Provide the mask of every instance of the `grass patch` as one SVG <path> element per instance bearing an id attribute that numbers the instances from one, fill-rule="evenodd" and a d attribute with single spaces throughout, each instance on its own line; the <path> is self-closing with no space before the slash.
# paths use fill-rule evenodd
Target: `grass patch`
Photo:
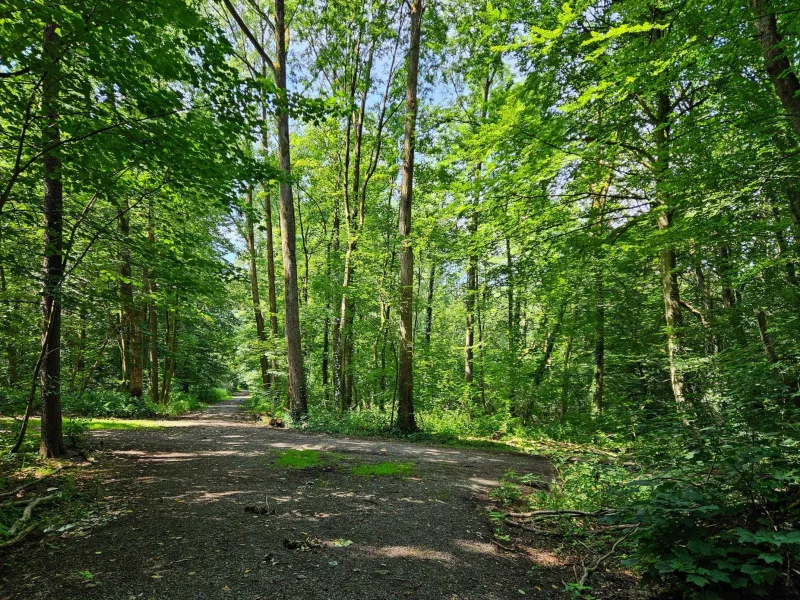
<path id="1" fill-rule="evenodd" d="M 164 426 L 153 421 L 143 420 L 123 420 L 101 419 L 93 419 L 86 421 L 87 430 L 125 430 L 148 429 L 163 429 Z"/>
<path id="2" fill-rule="evenodd" d="M 351 473 L 356 476 L 367 477 L 375 476 L 380 477 L 407 477 L 413 474 L 414 463 L 404 463 L 388 461 L 374 464 L 364 464 L 355 466 L 351 469 Z"/>
<path id="3" fill-rule="evenodd" d="M 277 460 L 273 464 L 279 467 L 291 469 L 306 469 L 324 466 L 326 462 L 320 452 L 315 450 L 301 450 L 289 449 L 279 453 Z"/>

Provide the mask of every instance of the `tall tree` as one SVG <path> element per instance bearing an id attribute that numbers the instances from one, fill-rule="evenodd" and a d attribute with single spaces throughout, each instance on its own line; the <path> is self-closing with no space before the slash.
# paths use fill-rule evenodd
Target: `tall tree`
<path id="1" fill-rule="evenodd" d="M 279 166 L 284 175 L 280 185 L 280 213 L 284 275 L 285 334 L 287 349 L 288 392 L 293 419 L 301 419 L 307 412 L 306 386 L 301 341 L 299 306 L 299 294 L 297 280 L 296 233 L 291 176 L 291 169 L 287 77 L 287 41 L 288 33 L 285 22 L 285 0 L 275 0 L 275 13 L 274 17 L 277 63 L 275 71 L 276 84 L 280 95 L 280 102 L 284 105 L 277 114 Z"/>
<path id="2" fill-rule="evenodd" d="M 411 232 L 416 126 L 418 103 L 417 99 L 421 28 L 421 18 L 424 8 L 421 0 L 410 0 L 409 45 L 407 60 L 406 109 L 402 179 L 399 204 L 400 268 L 400 342 L 398 376 L 398 425 L 403 432 L 410 433 L 417 429 L 414 413 L 413 362 L 413 249 L 410 237 Z"/>
<path id="3" fill-rule="evenodd" d="M 61 368 L 61 304 L 63 272 L 63 197 L 59 113 L 59 95 L 62 75 L 60 65 L 62 57 L 61 37 L 57 23 L 49 22 L 45 24 L 43 40 L 44 70 L 42 77 L 42 91 L 43 139 L 46 151 L 43 157 L 44 177 L 44 250 L 42 299 L 41 400 L 41 434 L 40 455 L 55 459 L 64 453 L 60 386 Z"/>

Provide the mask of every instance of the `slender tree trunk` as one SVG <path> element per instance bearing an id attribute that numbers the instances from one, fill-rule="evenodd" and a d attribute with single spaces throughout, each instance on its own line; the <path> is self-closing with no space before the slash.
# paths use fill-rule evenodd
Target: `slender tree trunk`
<path id="1" fill-rule="evenodd" d="M 413 390 L 413 340 L 412 336 L 413 302 L 413 251 L 410 238 L 411 231 L 415 142 L 415 130 L 417 115 L 417 91 L 420 45 L 421 14 L 423 10 L 422 0 L 410 0 L 410 37 L 407 64 L 406 109 L 403 169 L 399 205 L 400 269 L 400 346 L 398 372 L 398 425 L 403 432 L 410 433 L 417 429 L 414 413 Z"/>
<path id="2" fill-rule="evenodd" d="M 43 52 L 46 63 L 42 81 L 43 142 L 45 147 L 52 147 L 44 155 L 44 249 L 42 303 L 42 338 L 43 342 L 40 378 L 42 408 L 41 413 L 41 434 L 40 453 L 43 457 L 56 458 L 64 454 L 60 386 L 61 356 L 61 304 L 63 272 L 63 217 L 62 166 L 59 147 L 53 147 L 60 143 L 59 111 L 60 69 L 60 37 L 58 25 L 50 21 L 44 27 Z"/>
<path id="3" fill-rule="evenodd" d="M 178 318 L 179 298 L 176 290 L 175 306 L 172 311 L 167 310 L 166 319 L 167 326 L 166 328 L 167 342 L 169 353 L 165 358 L 164 363 L 164 376 L 162 386 L 161 402 L 165 404 L 168 403 L 170 395 L 172 382 L 174 376 L 176 364 L 177 340 L 179 317 Z M 170 313 L 172 317 L 170 324 Z"/>
<path id="4" fill-rule="evenodd" d="M 736 293 L 731 283 L 732 275 L 732 267 L 730 259 L 730 251 L 726 245 L 719 246 L 720 263 L 721 295 L 728 322 L 738 345 L 742 347 L 747 346 L 747 340 L 741 317 L 735 309 L 736 301 Z"/>
<path id="5" fill-rule="evenodd" d="M 436 267 L 435 262 L 431 261 L 431 265 L 429 275 L 429 283 L 427 296 L 426 309 L 425 332 L 425 342 L 429 345 L 431 340 L 432 324 L 432 307 L 434 295 L 435 283 L 435 271 Z"/>
<path id="6" fill-rule="evenodd" d="M 796 288 L 799 284 L 797 276 L 795 263 L 790 259 L 790 255 L 788 250 L 787 241 L 784 232 L 781 228 L 781 217 L 778 207 L 773 205 L 773 213 L 775 220 L 775 224 L 776 228 L 775 233 L 781 259 L 785 260 L 785 267 L 787 279 L 792 286 Z"/>
<path id="7" fill-rule="evenodd" d="M 143 393 L 143 368 L 142 335 L 141 329 L 142 319 L 137 306 L 134 302 L 130 251 L 128 247 L 129 242 L 130 226 L 129 208 L 126 199 L 119 217 L 119 229 L 121 238 L 120 267 L 120 290 L 122 325 L 122 336 L 129 393 L 133 397 L 140 398 Z"/>
<path id="8" fill-rule="evenodd" d="M 364 120 L 368 95 L 371 87 L 371 78 L 375 44 L 372 43 L 364 70 L 364 83 L 361 95 L 359 108 L 355 113 L 355 140 L 353 158 L 353 174 L 352 189 L 347 183 L 349 175 L 349 154 L 346 158 L 345 179 L 345 209 L 348 237 L 344 268 L 342 301 L 341 306 L 341 322 L 342 332 L 341 336 L 340 393 L 339 411 L 344 411 L 352 405 L 353 391 L 353 370 L 351 365 L 353 357 L 353 344 L 354 300 L 348 292 L 354 278 L 354 256 L 365 217 L 365 205 L 367 178 L 362 184 L 361 177 Z M 358 68 L 354 68 L 351 86 L 351 101 L 355 100 L 356 85 L 358 78 Z M 361 33 L 360 31 L 355 53 L 357 62 L 360 45 Z M 382 116 L 379 120 L 377 136 L 381 136 Z M 351 118 L 348 123 L 348 153 L 349 151 L 349 131 Z M 358 206 L 353 204 L 358 200 Z M 378 140 L 378 152 L 380 147 Z"/>
<path id="9" fill-rule="evenodd" d="M 269 361 L 263 347 L 267 341 L 263 316 L 261 310 L 256 261 L 255 235 L 254 230 L 252 190 L 248 189 L 246 196 L 246 241 L 247 245 L 251 294 L 258 341 L 260 346 L 259 351 L 259 358 L 263 389 L 268 392 L 270 386 Z"/>
<path id="10" fill-rule="evenodd" d="M 602 412 L 604 407 L 605 348 L 605 311 L 604 272 L 602 264 L 597 264 L 595 272 L 595 345 L 593 353 L 594 369 L 593 406 L 598 412 Z"/>
<path id="11" fill-rule="evenodd" d="M 790 55 L 783 43 L 783 37 L 778 31 L 775 11 L 770 0 L 751 0 L 757 17 L 754 22 L 762 50 L 766 70 L 775 89 L 776 93 L 784 108 L 796 133 L 800 136 L 800 82 L 790 60 Z"/>
<path id="12" fill-rule="evenodd" d="M 307 415 L 307 402 L 300 327 L 296 251 L 296 231 L 291 176 L 289 117 L 288 111 L 282 107 L 277 116 L 279 166 L 285 176 L 280 183 L 280 213 L 284 275 L 285 317 L 285 334 L 287 349 L 288 393 L 292 418 L 298 420 Z M 287 32 L 285 22 L 285 0 L 275 0 L 275 16 L 274 20 L 277 58 L 276 79 L 277 88 L 282 97 L 280 102 L 287 102 Z"/>
<path id="13" fill-rule="evenodd" d="M 600 413 L 604 409 L 605 357 L 605 289 L 604 254 L 602 244 L 597 244 L 594 257 L 595 293 L 594 301 L 595 323 L 593 360 L 594 362 L 592 407 Z M 605 236 L 606 228 L 605 216 L 608 194 L 613 178 L 613 169 L 607 167 L 600 158 L 597 165 L 597 176 L 599 181 L 606 168 L 608 171 L 607 176 L 592 195 L 593 236 L 597 242 Z M 572 341 L 572 336 L 570 336 L 570 349 Z"/>
<path id="14" fill-rule="evenodd" d="M 267 262 L 268 295 L 270 338 L 278 338 L 277 300 L 274 255 L 274 247 L 271 192 L 269 181 L 264 181 L 263 186 L 265 196 L 264 201 L 265 223 L 265 250 Z M 266 97 L 262 103 L 262 115 L 261 142 L 265 160 L 268 156 L 269 152 L 268 136 L 267 109 Z M 278 371 L 277 359 L 273 354 L 271 363 L 272 371 Z M 262 60 L 262 76 L 267 77 L 267 66 Z M 274 383 L 272 375 L 269 383 Z"/>
<path id="15" fill-rule="evenodd" d="M 307 246 L 306 238 L 307 234 L 307 230 L 304 228 L 302 216 L 302 204 L 300 196 L 300 192 L 298 189 L 297 196 L 297 209 L 298 223 L 300 230 L 301 245 L 304 258 L 304 273 L 301 279 L 302 281 L 302 300 L 303 304 L 308 305 L 309 268 L 310 256 Z"/>
<path id="16" fill-rule="evenodd" d="M 132 323 L 131 352 L 132 356 L 131 365 L 131 380 L 130 393 L 132 397 L 140 398 L 143 396 L 144 378 L 144 335 L 143 331 L 144 323 L 144 300 L 134 304 L 132 314 L 133 319 Z"/>
<path id="17" fill-rule="evenodd" d="M 469 258 L 469 263 L 467 271 L 465 300 L 466 308 L 465 354 L 464 381 L 470 388 L 474 378 L 474 337 L 475 315 L 475 297 L 477 293 L 478 281 L 478 259 L 476 254 L 472 252 Z M 470 235 L 471 243 L 475 243 L 475 234 L 477 230 L 477 209 L 473 207 L 473 212 L 470 225 Z"/>
<path id="18" fill-rule="evenodd" d="M 566 302 L 562 302 L 556 322 L 550 330 L 546 338 L 543 356 L 541 358 L 533 375 L 533 381 L 534 387 L 537 392 L 539 387 L 544 380 L 547 369 L 550 364 L 554 347 L 561 330 L 564 315 L 566 308 Z M 534 407 L 535 396 L 526 404 L 523 416 L 523 420 L 527 421 L 530 417 Z"/>
<path id="19" fill-rule="evenodd" d="M 79 346 L 75 358 L 69 382 L 68 389 L 71 392 L 75 390 L 78 375 L 84 368 L 84 356 L 86 345 L 86 315 L 85 310 L 82 310 L 79 317 L 80 324 L 79 327 Z"/>
<path id="20" fill-rule="evenodd" d="M 158 403 L 160 399 L 159 394 L 159 375 L 158 352 L 158 315 L 155 297 L 157 292 L 157 288 L 154 269 L 150 268 L 148 272 L 148 325 L 149 333 L 148 348 L 150 372 L 150 379 L 149 383 L 151 399 L 153 403 Z M 147 233 L 148 244 L 152 250 L 155 244 L 155 238 L 152 208 L 151 206 L 148 211 L 148 235 Z"/>
<path id="21" fill-rule="evenodd" d="M 3 330 L 4 336 L 6 340 L 5 344 L 5 348 L 8 364 L 8 383 L 10 387 L 15 387 L 19 380 L 17 362 L 15 349 L 12 342 L 11 328 L 9 324 L 4 323 Z M 0 263 L 0 291 L 5 299 L 4 303 L 6 307 L 7 315 L 11 313 L 10 303 L 6 300 L 7 290 L 7 286 L 4 268 Z"/>
<path id="22" fill-rule="evenodd" d="M 768 332 L 766 317 L 765 313 L 763 309 L 757 309 L 755 313 L 760 336 L 766 355 L 770 363 L 775 363 L 779 362 L 779 358 L 774 346 L 772 339 Z"/>
<path id="23" fill-rule="evenodd" d="M 554 347 L 562 326 L 564 310 L 566 310 L 562 304 L 557 321 L 548 334 L 546 339 L 544 353 L 534 373 L 533 382 L 535 387 L 539 387 L 544 380 L 545 373 L 550 363 Z"/>
<path id="24" fill-rule="evenodd" d="M 510 238 L 506 237 L 505 241 L 506 259 L 507 295 L 507 323 L 509 351 L 510 352 L 512 361 L 515 360 L 515 355 L 517 331 L 517 326 L 515 323 L 514 300 L 514 272 L 512 251 Z"/>
<path id="25" fill-rule="evenodd" d="M 773 365 L 773 373 L 780 379 L 781 383 L 791 389 L 795 407 L 800 409 L 800 397 L 795 396 L 798 386 L 798 382 L 797 378 L 790 374 L 783 371 L 780 367 L 780 358 L 776 350 L 771 336 L 768 331 L 767 321 L 765 311 L 759 308 L 755 310 L 755 314 L 760 337 L 764 351 L 769 363 Z"/>
<path id="26" fill-rule="evenodd" d="M 464 381 L 470 389 L 474 378 L 474 337 L 476 297 L 478 288 L 478 261 L 476 241 L 478 226 L 478 214 L 481 198 L 480 191 L 476 191 L 473 198 L 473 206 L 469 225 L 470 251 L 466 281 L 465 305 L 466 310 L 465 353 Z M 491 73 L 485 80 L 480 123 L 484 122 L 487 114 L 487 105 L 491 82 Z M 475 167 L 474 175 L 480 186 L 482 163 L 479 161 Z"/>
<path id="27" fill-rule="evenodd" d="M 567 403 L 569 396 L 570 370 L 572 349 L 573 345 L 573 336 L 572 332 L 569 336 L 564 357 L 564 362 L 561 386 L 560 413 L 560 417 L 562 421 L 565 420 L 568 408 Z"/>

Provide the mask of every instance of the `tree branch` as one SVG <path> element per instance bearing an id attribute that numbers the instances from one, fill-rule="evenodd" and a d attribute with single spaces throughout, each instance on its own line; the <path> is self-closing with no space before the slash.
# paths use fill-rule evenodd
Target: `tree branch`
<path id="1" fill-rule="evenodd" d="M 223 2 L 230 13 L 242 31 L 246 36 L 262 59 L 268 64 L 274 75 L 276 74 L 276 67 L 272 60 L 250 30 L 236 10 L 230 0 L 223 0 Z"/>

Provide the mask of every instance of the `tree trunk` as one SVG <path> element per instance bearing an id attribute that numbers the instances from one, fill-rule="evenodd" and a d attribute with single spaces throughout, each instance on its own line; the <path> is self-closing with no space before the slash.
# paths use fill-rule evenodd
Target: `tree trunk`
<path id="1" fill-rule="evenodd" d="M 120 262 L 120 282 L 119 289 L 121 304 L 121 333 L 123 360 L 123 371 L 126 377 L 128 390 L 131 396 L 138 398 L 142 396 L 143 390 L 143 380 L 141 320 L 133 298 L 133 287 L 130 251 L 128 247 L 130 230 L 129 207 L 125 199 L 119 217 L 119 230 L 121 239 Z"/>
<path id="2" fill-rule="evenodd" d="M 400 268 L 400 346 L 398 372 L 398 425 L 403 432 L 410 433 L 417 429 L 414 413 L 413 392 L 413 340 L 412 336 L 413 302 L 413 251 L 410 238 L 411 231 L 415 142 L 415 130 L 417 115 L 417 89 L 420 47 L 421 14 L 423 10 L 422 0 L 410 0 L 410 35 L 407 65 L 406 108 L 403 167 L 399 206 Z"/>
<path id="3" fill-rule="evenodd" d="M 735 311 L 736 299 L 736 294 L 731 284 L 732 268 L 730 262 L 730 253 L 727 245 L 721 245 L 719 249 L 721 273 L 721 294 L 724 308 L 727 314 L 729 324 L 733 332 L 734 337 L 739 346 L 743 347 L 747 345 L 746 335 L 743 326 L 741 316 Z"/>
<path id="4" fill-rule="evenodd" d="M 466 281 L 465 309 L 466 307 L 465 358 L 464 381 L 470 388 L 474 378 L 474 336 L 476 296 L 478 288 L 478 260 L 476 242 L 476 238 L 478 227 L 478 214 L 481 196 L 480 191 L 476 190 L 473 200 L 473 206 L 469 225 L 470 251 Z M 480 116 L 480 124 L 485 120 L 487 112 L 487 105 L 491 82 L 491 73 L 485 80 L 483 99 Z M 479 160 L 475 167 L 475 178 L 479 186 L 482 168 L 482 164 Z"/>
<path id="5" fill-rule="evenodd" d="M 573 343 L 573 334 L 571 333 L 568 340 L 565 352 L 561 386 L 560 413 L 561 420 L 564 421 L 568 410 L 567 402 L 569 395 L 570 372 L 571 358 Z"/>
<path id="6" fill-rule="evenodd" d="M 679 364 L 680 358 L 683 353 L 682 338 L 683 323 L 676 267 L 676 256 L 673 248 L 663 248 L 660 252 L 660 266 L 661 278 L 665 307 L 665 316 L 667 332 L 667 344 L 671 387 L 676 405 L 680 407 L 685 406 L 684 383 L 684 377 Z M 668 229 L 672 223 L 672 210 L 667 208 L 658 215 L 658 230 Z"/>
<path id="7" fill-rule="evenodd" d="M 254 231 L 252 190 L 248 189 L 246 196 L 246 243 L 247 243 L 251 296 L 257 333 L 257 338 L 259 342 L 259 359 L 263 389 L 268 392 L 270 386 L 269 361 L 263 347 L 266 342 L 266 336 L 263 315 L 261 310 L 256 261 L 255 235 Z"/>
<path id="8" fill-rule="evenodd" d="M 425 337 L 426 344 L 430 345 L 432 328 L 432 305 L 434 296 L 435 282 L 435 263 L 432 260 L 429 275 L 429 284 L 427 296 L 426 308 Z"/>
<path id="9" fill-rule="evenodd" d="M 84 368 L 84 356 L 86 344 L 86 314 L 85 309 L 82 309 L 79 318 L 80 322 L 79 329 L 79 346 L 75 358 L 68 386 L 68 390 L 71 392 L 75 390 L 78 375 Z"/>
<path id="10" fill-rule="evenodd" d="M 785 267 L 787 279 L 792 286 L 796 288 L 799 284 L 797 276 L 795 263 L 790 259 L 790 255 L 788 250 L 787 241 L 784 232 L 781 228 L 781 216 L 778 207 L 773 205 L 773 213 L 775 220 L 775 224 L 776 228 L 775 233 L 781 259 L 785 260 Z"/>
<path id="11" fill-rule="evenodd" d="M 678 407 L 685 406 L 684 375 L 680 362 L 683 352 L 683 324 L 677 271 L 676 252 L 670 244 L 660 249 L 659 264 L 665 310 L 666 329 L 670 382 L 674 400 Z M 657 217 L 658 229 L 663 232 L 669 230 L 672 226 L 674 211 L 664 190 L 665 181 L 669 170 L 669 116 L 672 110 L 666 92 L 657 92 L 656 139 L 656 160 L 653 168 L 655 180 L 657 200 L 661 207 Z M 661 30 L 654 30 L 653 35 L 657 38 L 661 38 Z"/>
<path id="12" fill-rule="evenodd" d="M 43 49 L 46 65 L 42 80 L 43 141 L 45 148 L 52 147 L 44 155 L 43 163 L 44 183 L 44 245 L 42 307 L 42 320 L 43 360 L 40 373 L 41 399 L 41 433 L 40 454 L 47 458 L 56 458 L 64 454 L 60 386 L 61 356 L 61 303 L 63 272 L 63 218 L 62 167 L 59 148 L 54 146 L 60 143 L 59 113 L 60 63 L 60 37 L 57 24 L 50 22 L 44 26 Z"/>
<path id="13" fill-rule="evenodd" d="M 298 223 L 300 230 L 301 243 L 304 259 L 304 273 L 302 279 L 302 300 L 303 304 L 308 305 L 309 268 L 310 256 L 306 242 L 307 230 L 304 228 L 302 216 L 302 204 L 300 196 L 300 192 L 298 189 L 297 198 L 297 209 Z"/>
<path id="14" fill-rule="evenodd" d="M 513 362 L 515 359 L 515 353 L 517 332 L 517 328 L 515 323 L 514 300 L 514 276 L 513 259 L 510 238 L 506 237 L 505 241 L 506 259 L 507 295 L 507 322 L 509 351 Z"/>
<path id="15" fill-rule="evenodd" d="M 172 311 L 167 310 L 166 317 L 166 328 L 167 342 L 169 353 L 165 358 L 164 363 L 164 376 L 162 385 L 161 402 L 164 404 L 168 403 L 170 395 L 172 381 L 175 373 L 177 344 L 179 298 L 176 291 L 175 306 Z M 172 315 L 171 324 L 170 323 L 170 314 Z"/>
<path id="16" fill-rule="evenodd" d="M 285 334 L 287 349 L 288 393 L 292 418 L 298 420 L 307 415 L 307 403 L 300 327 L 296 253 L 296 233 L 294 205 L 291 181 L 289 115 L 285 107 L 280 109 L 277 116 L 279 167 L 285 176 L 280 183 L 280 213 L 284 275 L 285 317 Z M 287 65 L 285 10 L 284 0 L 275 0 L 275 16 L 274 20 L 277 58 L 276 73 L 276 84 L 282 102 L 288 102 L 286 69 Z"/>
<path id="17" fill-rule="evenodd" d="M 602 412 L 604 407 L 605 343 L 605 305 L 604 282 L 604 273 L 602 264 L 598 264 L 595 273 L 595 345 L 593 354 L 594 366 L 593 406 L 598 412 Z"/>
<path id="18" fill-rule="evenodd" d="M 478 279 L 478 258 L 473 252 L 469 258 L 469 264 L 467 269 L 465 303 L 466 307 L 465 356 L 464 381 L 470 388 L 474 378 L 474 337 L 475 315 L 475 297 L 477 293 Z M 477 209 L 473 208 L 470 226 L 470 233 L 471 243 L 474 243 L 474 239 L 477 228 Z"/>
<path id="19" fill-rule="evenodd" d="M 604 407 L 605 348 L 605 286 L 603 261 L 604 257 L 602 246 L 598 244 L 595 251 L 595 320 L 595 345 L 593 353 L 594 369 L 592 407 L 600 413 Z M 612 181 L 614 171 L 610 168 L 608 174 L 601 186 L 593 194 L 592 209 L 594 224 L 594 237 L 597 242 L 605 235 L 605 216 L 608 194 Z M 598 176 L 606 167 L 599 159 L 598 164 Z M 571 349 L 572 336 L 570 336 L 570 347 Z"/>
<path id="20" fill-rule="evenodd" d="M 268 294 L 270 337 L 274 339 L 278 336 L 277 301 L 274 256 L 274 249 L 273 228 L 271 194 L 269 181 L 265 181 L 263 185 L 265 197 L 264 201 L 265 223 L 265 250 L 267 262 Z M 266 160 L 269 152 L 267 126 L 267 103 L 265 97 L 262 103 L 262 119 L 261 140 L 262 148 Z M 273 371 L 278 371 L 277 358 L 273 355 L 271 365 Z M 267 65 L 262 62 L 262 76 L 267 77 Z M 274 377 L 270 376 L 270 384 L 274 383 Z"/>
<path id="21" fill-rule="evenodd" d="M 766 70 L 773 84 L 777 95 L 789 117 L 791 123 L 797 134 L 800 135 L 800 83 L 789 58 L 788 49 L 784 47 L 782 35 L 778 32 L 776 15 L 769 0 L 753 0 L 753 5 L 756 15 L 755 26 L 762 50 Z"/>
<path id="22" fill-rule="evenodd" d="M 155 297 L 157 290 L 157 286 L 155 280 L 155 271 L 151 267 L 148 272 L 148 326 L 149 332 L 148 349 L 150 368 L 150 395 L 153 403 L 158 403 L 160 399 L 159 394 L 158 337 L 158 315 Z M 148 244 L 153 252 L 155 241 L 152 207 L 148 209 L 148 235 L 147 233 Z"/>

